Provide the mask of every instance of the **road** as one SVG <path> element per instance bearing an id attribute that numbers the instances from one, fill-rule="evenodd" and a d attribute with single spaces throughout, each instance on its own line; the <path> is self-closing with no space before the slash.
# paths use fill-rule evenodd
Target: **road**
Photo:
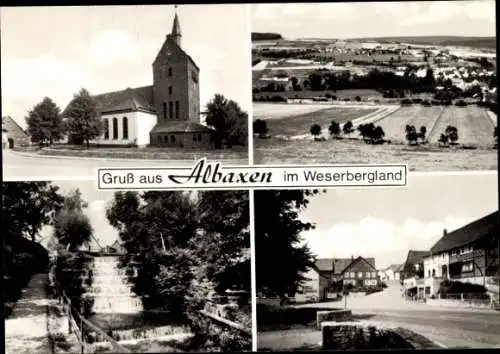
<path id="1" fill-rule="evenodd" d="M 127 160 L 68 157 L 56 157 L 42 156 L 31 154 L 20 153 L 10 150 L 2 150 L 3 170 L 3 181 L 24 180 L 54 180 L 93 179 L 97 178 L 97 168 L 130 168 L 134 167 L 149 168 L 163 168 L 171 166 L 193 166 L 194 160 L 179 161 L 157 160 Z M 242 164 L 241 160 L 224 160 L 223 163 L 229 165 Z"/>
<path id="2" fill-rule="evenodd" d="M 363 321 L 399 326 L 414 331 L 447 348 L 492 348 L 500 346 L 500 313 L 477 312 L 470 310 L 459 312 L 455 311 L 451 312 L 444 310 L 437 312 L 433 310 L 428 311 L 422 310 L 418 311 L 412 310 L 379 310 L 373 311 L 353 311 L 353 316 L 355 320 L 359 319 Z M 295 329 L 258 333 L 258 349 L 268 348 L 274 350 L 288 350 L 300 348 L 311 348 L 318 347 L 322 340 L 320 331 L 309 328 L 299 328 Z"/>
<path id="3" fill-rule="evenodd" d="M 396 282 L 388 283 L 388 287 L 381 292 L 368 295 L 356 296 L 352 293 L 347 300 L 347 308 L 351 309 L 354 320 L 385 324 L 391 326 L 400 326 L 418 333 L 443 346 L 451 348 L 463 347 L 474 348 L 492 348 L 500 345 L 500 312 L 486 309 L 449 308 L 432 306 L 422 303 L 408 302 L 401 295 L 401 286 Z M 271 348 L 275 350 L 289 350 L 299 348 L 317 348 L 322 339 L 320 331 L 314 329 L 301 327 L 303 328 L 258 333 L 258 348 Z M 303 306 L 344 308 L 344 300 Z"/>

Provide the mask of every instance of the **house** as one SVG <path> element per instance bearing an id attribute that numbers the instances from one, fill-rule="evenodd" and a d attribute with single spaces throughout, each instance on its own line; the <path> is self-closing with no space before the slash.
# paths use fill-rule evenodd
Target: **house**
<path id="1" fill-rule="evenodd" d="M 401 271 L 403 266 L 404 265 L 398 264 L 392 264 L 382 271 L 382 275 L 381 280 L 386 280 L 391 281 L 400 280 Z"/>
<path id="2" fill-rule="evenodd" d="M 344 285 L 351 284 L 355 287 L 371 286 L 375 286 L 379 283 L 379 279 L 377 270 L 375 266 L 375 258 L 364 258 L 360 256 L 356 258 L 352 258 L 350 263 L 342 270 L 340 274 L 343 279 Z"/>
<path id="3" fill-rule="evenodd" d="M 322 271 L 318 266 L 318 262 L 311 265 L 307 272 L 303 274 L 305 280 L 299 288 L 297 293 L 302 295 L 306 297 L 310 296 L 315 298 L 319 301 L 327 298 L 329 289 L 331 285 L 331 277 L 328 276 L 328 271 Z"/>
<path id="4" fill-rule="evenodd" d="M 424 258 L 429 255 L 429 251 L 413 250 L 409 250 L 405 263 L 404 263 L 400 272 L 400 280 L 403 286 L 405 294 L 409 296 L 417 295 L 418 285 L 423 285 L 424 263 Z"/>
<path id="5" fill-rule="evenodd" d="M 102 252 L 112 254 L 122 254 L 126 253 L 126 251 L 122 245 L 119 241 L 120 240 L 115 240 L 115 242 L 109 246 L 104 247 L 102 251 Z"/>
<path id="6" fill-rule="evenodd" d="M 11 116 L 2 116 L 2 149 L 11 149 L 17 146 L 26 146 L 30 145 L 30 137 Z"/>
<path id="7" fill-rule="evenodd" d="M 441 282 L 446 279 L 483 285 L 490 291 L 498 292 L 498 285 L 493 279 L 500 275 L 499 239 L 500 235 L 499 219 L 500 213 L 496 211 L 451 232 L 444 230 L 443 235 L 432 247 L 429 254 L 424 260 L 424 289 L 426 296 L 435 295 Z"/>
<path id="8" fill-rule="evenodd" d="M 166 146 L 184 148 L 189 147 L 211 146 L 213 141 L 213 134 L 214 130 L 200 123 L 200 109 L 199 68 L 192 58 L 182 49 L 181 42 L 182 38 L 179 19 L 176 12 L 173 22 L 172 32 L 167 37 L 152 64 L 153 74 L 153 85 L 146 86 L 105 93 L 93 96 L 97 110 L 103 122 L 104 128 L 101 136 L 91 142 L 100 145 Z M 63 112 L 63 117 L 67 118 L 67 107 Z"/>

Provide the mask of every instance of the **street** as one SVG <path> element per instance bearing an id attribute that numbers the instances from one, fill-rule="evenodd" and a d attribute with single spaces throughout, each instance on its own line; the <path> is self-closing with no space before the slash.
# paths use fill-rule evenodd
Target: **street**
<path id="1" fill-rule="evenodd" d="M 179 160 L 172 161 L 166 160 L 128 160 L 88 158 L 68 157 L 59 157 L 39 156 L 32 154 L 19 153 L 11 150 L 6 149 L 2 151 L 3 169 L 3 181 L 36 180 L 51 180 L 62 179 L 66 180 L 83 179 L 93 179 L 97 178 L 97 168 L 135 168 L 139 167 L 144 168 L 165 168 L 171 166 L 192 166 L 195 162 L 192 160 L 179 161 Z M 239 160 L 223 160 L 224 165 L 246 164 L 247 160 L 243 161 Z"/>
<path id="2" fill-rule="evenodd" d="M 416 332 L 428 338 L 438 344 L 448 348 L 491 348 L 500 346 L 500 313 L 477 312 L 472 310 L 456 311 L 438 311 L 432 310 L 428 311 L 422 310 L 418 311 L 412 310 L 378 310 L 372 311 L 353 311 L 353 318 L 368 322 L 381 323 L 389 325 L 397 325 Z M 258 349 L 268 348 L 274 350 L 288 350 L 300 348 L 308 348 L 319 347 L 321 340 L 321 331 L 311 328 L 297 328 L 297 329 L 266 332 L 259 332 L 258 337 Z"/>

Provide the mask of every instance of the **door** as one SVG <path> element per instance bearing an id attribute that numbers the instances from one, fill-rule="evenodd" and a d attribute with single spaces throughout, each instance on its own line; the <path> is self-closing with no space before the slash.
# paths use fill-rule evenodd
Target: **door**
<path id="1" fill-rule="evenodd" d="M 442 268 L 442 277 L 446 279 L 448 278 L 448 269 L 447 265 L 443 265 Z"/>
<path id="2" fill-rule="evenodd" d="M 9 149 L 13 149 L 14 147 L 14 139 L 12 138 L 8 138 L 8 143 Z"/>

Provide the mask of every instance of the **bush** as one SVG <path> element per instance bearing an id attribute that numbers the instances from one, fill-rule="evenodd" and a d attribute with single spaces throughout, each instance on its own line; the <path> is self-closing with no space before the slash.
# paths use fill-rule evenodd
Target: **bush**
<path id="1" fill-rule="evenodd" d="M 410 105 L 412 104 L 412 100 L 411 100 L 407 98 L 403 99 L 400 102 L 401 105 Z"/>
<path id="2" fill-rule="evenodd" d="M 360 102 L 361 101 L 361 97 L 360 96 L 356 96 L 355 99 L 355 101 Z"/>
<path id="3" fill-rule="evenodd" d="M 420 98 L 413 98 L 412 101 L 413 103 L 418 104 L 422 103 L 423 100 Z"/>
<path id="4" fill-rule="evenodd" d="M 455 104 L 455 106 L 462 107 L 468 106 L 467 105 L 467 103 L 463 100 L 458 100 Z"/>
<path id="5" fill-rule="evenodd" d="M 486 294 L 487 290 L 484 286 L 476 284 L 469 283 L 465 283 L 458 281 L 454 281 L 446 280 L 441 282 L 440 286 L 438 290 L 438 293 L 445 296 L 448 294 Z"/>

